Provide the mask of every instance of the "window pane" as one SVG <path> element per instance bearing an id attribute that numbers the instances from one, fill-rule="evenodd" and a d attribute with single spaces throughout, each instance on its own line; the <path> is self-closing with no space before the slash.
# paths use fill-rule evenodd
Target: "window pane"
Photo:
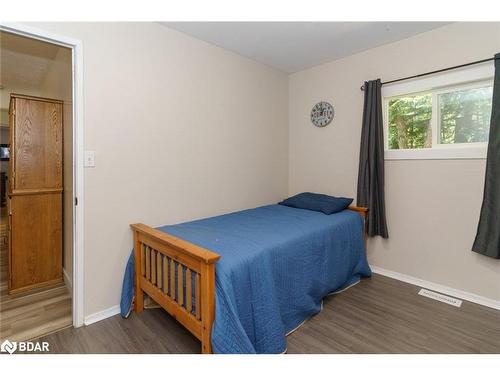
<path id="1" fill-rule="evenodd" d="M 478 88 L 468 89 L 441 94 L 438 95 L 438 99 L 440 111 L 440 120 L 439 143 L 444 144 L 487 142 L 489 130 L 492 105 L 492 86 Z"/>
<path id="2" fill-rule="evenodd" d="M 389 131 L 388 138 L 388 149 L 406 149 L 429 148 L 432 146 L 432 133 L 430 124 L 432 112 L 432 94 L 428 93 L 422 93 L 418 94 L 414 94 L 402 97 L 391 98 L 388 103 Z"/>

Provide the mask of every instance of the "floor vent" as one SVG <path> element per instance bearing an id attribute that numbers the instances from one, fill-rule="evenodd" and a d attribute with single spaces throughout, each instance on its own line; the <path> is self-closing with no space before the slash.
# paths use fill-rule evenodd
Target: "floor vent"
<path id="1" fill-rule="evenodd" d="M 458 299 L 445 295 L 432 291 L 426 289 L 422 289 L 417 293 L 422 296 L 423 296 L 442 302 L 452 305 L 456 307 L 461 307 L 462 301 L 463 300 Z"/>

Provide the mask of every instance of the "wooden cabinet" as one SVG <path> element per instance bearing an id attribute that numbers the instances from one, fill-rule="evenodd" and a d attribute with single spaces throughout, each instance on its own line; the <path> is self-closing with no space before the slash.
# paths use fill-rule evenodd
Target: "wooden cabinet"
<path id="1" fill-rule="evenodd" d="M 15 293 L 62 282 L 62 237 L 63 141 L 63 107 L 61 101 L 12 94 L 9 109 L 11 145 L 9 192 L 9 293 Z"/>

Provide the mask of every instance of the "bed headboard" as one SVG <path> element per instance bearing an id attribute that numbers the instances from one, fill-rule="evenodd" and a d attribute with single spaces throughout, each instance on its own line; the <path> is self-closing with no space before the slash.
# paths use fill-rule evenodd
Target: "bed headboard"
<path id="1" fill-rule="evenodd" d="M 367 240 L 368 236 L 367 229 L 367 223 L 366 219 L 367 219 L 368 208 L 366 207 L 353 206 L 349 206 L 348 209 L 354 211 L 358 212 L 362 217 L 364 221 L 364 231 L 365 247 L 366 249 Z"/>

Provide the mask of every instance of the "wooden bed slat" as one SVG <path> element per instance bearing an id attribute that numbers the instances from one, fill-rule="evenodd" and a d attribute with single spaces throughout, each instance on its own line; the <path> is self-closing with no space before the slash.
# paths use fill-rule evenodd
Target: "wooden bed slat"
<path id="1" fill-rule="evenodd" d="M 186 309 L 190 314 L 192 310 L 192 283 L 192 277 L 191 270 L 187 267 L 186 274 Z"/>
<path id="2" fill-rule="evenodd" d="M 141 245 L 141 251 L 140 249 L 141 257 L 141 261 L 140 259 L 141 267 L 141 272 L 142 276 L 144 276 L 146 275 L 145 254 L 146 256 L 146 247 L 142 242 Z"/>
<path id="3" fill-rule="evenodd" d="M 156 260 L 157 268 L 157 287 L 161 289 L 162 289 L 162 281 L 163 277 L 162 272 L 162 257 L 161 253 L 157 252 L 157 262 Z"/>
<path id="4" fill-rule="evenodd" d="M 151 255 L 151 248 L 148 246 L 146 246 L 146 255 L 145 259 L 146 267 L 146 278 L 149 282 L 151 279 L 151 269 L 150 265 Z"/>
<path id="5" fill-rule="evenodd" d="M 169 282 L 168 273 L 168 268 L 169 260 L 167 256 L 164 256 L 163 259 L 163 294 L 168 295 L 168 286 Z"/>
<path id="6" fill-rule="evenodd" d="M 170 269 L 170 288 L 171 294 L 170 296 L 172 300 L 175 300 L 176 298 L 176 286 L 175 273 L 176 265 L 175 267 L 175 262 L 172 258 L 170 264 L 171 264 Z"/>
<path id="7" fill-rule="evenodd" d="M 156 265 L 157 255 L 156 257 L 157 252 L 153 249 L 151 251 L 151 282 L 154 286 L 156 283 L 156 269 L 157 271 Z"/>
<path id="8" fill-rule="evenodd" d="M 181 307 L 183 306 L 184 298 L 184 277 L 183 279 L 184 274 L 182 265 L 179 264 L 178 267 L 178 276 L 177 280 L 178 288 L 178 303 Z"/>
<path id="9" fill-rule="evenodd" d="M 201 300 L 200 296 L 201 284 L 201 280 L 200 276 L 197 272 L 195 275 L 195 313 L 196 319 L 201 320 Z"/>

